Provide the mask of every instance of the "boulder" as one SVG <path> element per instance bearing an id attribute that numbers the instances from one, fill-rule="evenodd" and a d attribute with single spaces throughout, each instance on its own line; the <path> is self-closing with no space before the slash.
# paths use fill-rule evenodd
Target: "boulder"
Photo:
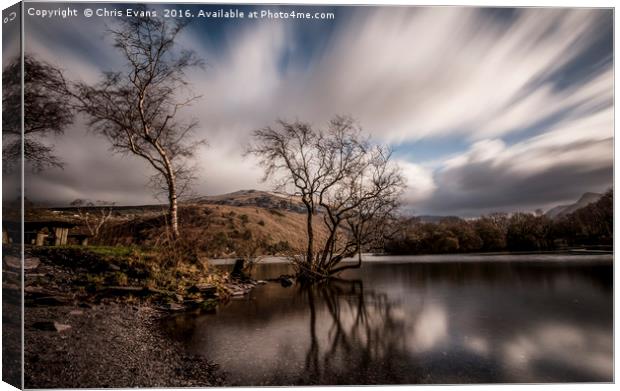
<path id="1" fill-rule="evenodd" d="M 7 255 L 3 257 L 4 264 L 5 263 L 9 268 L 16 269 L 21 269 L 22 263 L 21 264 L 21 259 L 17 257 L 9 255 Z"/>
<path id="2" fill-rule="evenodd" d="M 53 322 L 55 330 L 60 333 L 68 330 L 71 329 L 71 325 L 58 323 L 59 322 Z"/>
<path id="3" fill-rule="evenodd" d="M 203 295 L 213 295 L 217 292 L 217 288 L 215 285 L 211 284 L 195 284 L 188 289 L 188 292 L 193 293 L 199 293 Z"/>
<path id="4" fill-rule="evenodd" d="M 21 269 L 22 265 L 21 258 L 9 255 L 3 257 L 4 262 L 9 268 L 16 269 Z M 33 270 L 39 267 L 41 262 L 39 258 L 35 257 L 25 257 L 24 259 L 23 266 L 24 270 Z"/>
<path id="5" fill-rule="evenodd" d="M 32 270 L 38 268 L 40 264 L 41 263 L 39 258 L 35 257 L 26 257 L 24 260 L 24 269 L 27 270 Z"/>

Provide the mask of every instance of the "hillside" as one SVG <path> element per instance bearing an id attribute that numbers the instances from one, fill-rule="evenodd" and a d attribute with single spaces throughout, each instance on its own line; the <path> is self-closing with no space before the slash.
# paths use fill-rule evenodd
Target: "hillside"
<path id="1" fill-rule="evenodd" d="M 590 204 L 598 201 L 602 196 L 602 194 L 589 192 L 583 194 L 578 201 L 572 204 L 564 205 L 560 205 L 553 208 L 546 212 L 545 215 L 553 219 L 565 216 L 576 211 L 577 210 Z"/>
<path id="2" fill-rule="evenodd" d="M 283 255 L 303 248 L 306 241 L 306 220 L 304 207 L 299 201 L 281 194 L 254 190 L 243 190 L 237 192 L 215 196 L 198 197 L 181 203 L 179 207 L 179 222 L 182 229 L 182 236 L 189 241 L 205 256 L 212 258 L 261 255 Z M 165 240 L 166 234 L 166 222 L 163 216 L 167 205 L 147 205 L 143 206 L 114 206 L 111 218 L 106 223 L 98 237 L 90 239 L 90 244 L 111 245 L 155 245 Z M 94 216 L 98 216 L 100 207 L 87 207 L 83 208 L 68 207 L 51 209 L 43 208 L 28 209 L 27 220 L 50 220 L 72 222 L 81 225 L 69 231 L 74 233 L 86 231 L 79 214 L 87 212 Z M 326 234 L 319 217 L 315 221 L 315 234 L 319 237 Z"/>
<path id="3" fill-rule="evenodd" d="M 209 257 L 226 257 L 264 255 L 284 255 L 293 250 L 303 248 L 306 239 L 305 214 L 281 209 L 249 206 L 216 205 L 208 204 L 183 204 L 178 212 L 183 237 L 191 242 L 200 252 Z M 153 245 L 165 239 L 165 222 L 162 216 L 145 216 L 126 221 L 120 221 L 110 224 L 101 234 L 100 244 L 112 245 L 123 244 Z M 324 231 L 319 224 L 314 224 L 318 235 L 324 235 Z"/>
<path id="4" fill-rule="evenodd" d="M 187 202 L 190 204 L 207 204 L 237 206 L 256 206 L 262 208 L 288 210 L 302 213 L 305 212 L 305 208 L 301 201 L 293 197 L 280 193 L 255 190 L 241 190 L 234 192 L 220 195 L 210 196 L 204 196 L 191 199 Z"/>

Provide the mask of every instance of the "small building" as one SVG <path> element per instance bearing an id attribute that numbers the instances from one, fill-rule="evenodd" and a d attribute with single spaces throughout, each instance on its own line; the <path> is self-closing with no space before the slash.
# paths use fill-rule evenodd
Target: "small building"
<path id="1" fill-rule="evenodd" d="M 24 244 L 37 246 L 52 245 L 56 246 L 68 244 L 69 238 L 69 230 L 77 226 L 77 224 L 61 220 L 44 220 L 40 221 L 24 221 L 23 225 L 24 233 Z M 20 222 L 8 221 L 3 221 L 3 243 L 19 243 L 21 240 L 21 226 Z M 80 244 L 84 242 L 83 235 L 78 238 Z"/>

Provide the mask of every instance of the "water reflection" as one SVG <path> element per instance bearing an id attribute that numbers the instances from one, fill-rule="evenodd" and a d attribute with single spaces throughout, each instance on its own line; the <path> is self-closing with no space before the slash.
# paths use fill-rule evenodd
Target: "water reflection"
<path id="1" fill-rule="evenodd" d="M 347 384 L 355 377 L 361 383 L 368 384 L 383 383 L 393 381 L 384 376 L 393 373 L 406 344 L 405 335 L 406 320 L 397 303 L 391 302 L 387 295 L 365 290 L 362 280 L 338 280 L 327 284 L 301 288 L 300 292 L 307 295 L 307 300 L 310 313 L 310 345 L 306 354 L 305 365 L 305 372 L 296 384 L 318 383 Z M 317 308 L 317 303 L 321 303 L 328 316 L 320 314 L 321 308 Z"/>
<path id="2" fill-rule="evenodd" d="M 370 384 L 613 381 L 613 296 L 612 265 L 610 257 L 587 258 L 544 262 L 530 257 L 510 262 L 420 262 L 412 257 L 411 262 L 370 262 L 360 270 L 347 272 L 341 280 L 318 286 L 284 288 L 274 282 L 258 288 L 248 297 L 231 302 L 213 315 L 182 315 L 169 320 L 167 326 L 172 336 L 182 339 L 192 353 L 202 354 L 220 364 L 230 383 L 238 385 Z M 288 272 L 285 264 L 260 265 L 256 272 L 259 278 L 271 277 Z"/>

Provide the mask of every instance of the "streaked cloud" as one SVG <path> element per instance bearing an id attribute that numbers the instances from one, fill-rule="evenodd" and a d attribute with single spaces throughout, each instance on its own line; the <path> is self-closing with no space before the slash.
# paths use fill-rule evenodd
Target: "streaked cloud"
<path id="1" fill-rule="evenodd" d="M 279 118 L 305 120 L 320 126 L 336 113 L 354 115 L 374 140 L 394 146 L 409 185 L 404 201 L 420 213 L 476 215 L 496 210 L 533 210 L 573 200 L 586 191 L 601 191 L 612 184 L 613 156 L 613 124 L 612 15 L 610 10 L 525 8 L 521 9 L 351 7 L 339 8 L 337 21 L 275 21 L 206 27 L 198 21 L 179 38 L 180 46 L 194 49 L 208 62 L 206 69 L 189 73 L 193 91 L 204 97 L 184 114 L 200 120 L 200 136 L 208 139 L 211 147 L 200 151 L 196 163 L 201 168 L 195 191 L 204 195 L 252 187 L 269 187 L 259 182 L 260 172 L 251 159 L 241 155 L 252 131 Z M 93 81 L 101 71 L 119 68 L 120 60 L 103 34 L 104 25 L 81 21 L 60 27 L 41 21 L 31 27 L 26 47 L 52 63 L 58 64 L 74 77 Z M 108 181 L 111 193 L 132 189 L 131 200 L 154 201 L 140 173 L 141 166 L 130 159 L 106 162 L 106 142 L 76 126 L 65 137 L 79 133 L 85 153 L 75 153 L 62 139 L 53 140 L 67 163 L 67 170 L 53 174 L 56 185 L 55 201 L 75 196 L 97 198 L 92 177 L 76 168 L 90 154 L 103 157 L 97 164 L 101 177 L 112 178 L 131 169 L 138 174 L 130 181 Z M 415 159 L 417 145 L 431 145 L 430 140 L 449 155 L 424 151 L 425 160 Z M 33 186 L 44 186 L 46 173 L 32 180 Z M 61 29 L 56 37 L 48 33 L 57 27 Z"/>

